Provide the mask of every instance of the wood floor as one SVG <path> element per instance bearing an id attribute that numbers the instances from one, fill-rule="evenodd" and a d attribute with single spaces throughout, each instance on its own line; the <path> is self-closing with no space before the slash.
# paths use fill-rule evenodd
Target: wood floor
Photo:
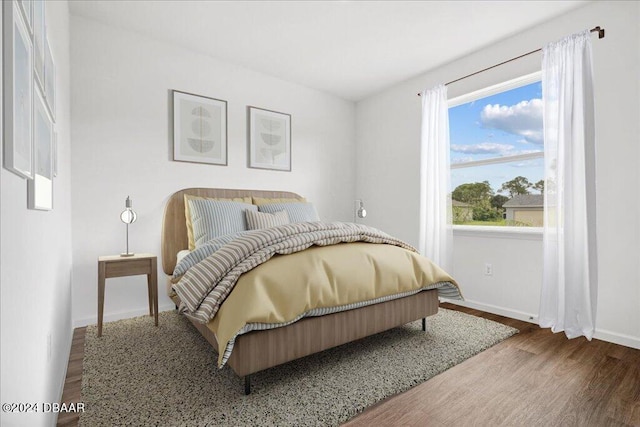
<path id="1" fill-rule="evenodd" d="M 75 328 L 72 343 L 63 393 L 60 403 L 78 403 L 82 402 L 81 394 L 82 372 L 82 366 L 84 355 L 84 345 L 85 341 L 86 327 Z M 79 413 L 73 412 L 67 413 L 59 413 L 57 421 L 57 426 L 78 426 Z"/>
<path id="2" fill-rule="evenodd" d="M 445 308 L 452 309 L 499 322 L 519 329 L 520 333 L 404 393 L 392 397 L 372 407 L 345 425 L 350 427 L 363 426 L 628 426 L 640 426 L 640 351 L 598 340 L 588 341 L 583 338 L 568 340 L 561 334 L 553 334 L 532 324 L 450 304 L 440 304 Z M 74 334 L 62 402 L 81 402 L 82 361 L 84 353 L 85 328 L 77 328 Z M 60 414 L 57 426 L 76 426 L 79 418 L 74 414 Z"/>

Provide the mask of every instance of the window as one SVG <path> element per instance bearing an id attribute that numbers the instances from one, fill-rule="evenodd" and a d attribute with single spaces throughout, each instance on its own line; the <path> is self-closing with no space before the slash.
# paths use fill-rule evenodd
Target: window
<path id="1" fill-rule="evenodd" d="M 531 75 L 450 100 L 449 109 L 451 173 L 453 208 L 453 223 L 460 225 L 477 225 L 541 227 L 543 218 L 544 164 L 542 90 L 539 72 Z"/>

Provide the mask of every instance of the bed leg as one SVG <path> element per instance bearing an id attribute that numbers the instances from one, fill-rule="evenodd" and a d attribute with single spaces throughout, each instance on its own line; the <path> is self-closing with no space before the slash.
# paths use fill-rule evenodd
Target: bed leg
<path id="1" fill-rule="evenodd" d="M 425 333 L 426 331 L 426 318 L 423 318 L 422 321 L 422 329 Z"/>
<path id="2" fill-rule="evenodd" d="M 251 388 L 250 375 L 246 375 L 244 378 L 244 393 L 245 395 L 249 395 L 251 392 Z"/>

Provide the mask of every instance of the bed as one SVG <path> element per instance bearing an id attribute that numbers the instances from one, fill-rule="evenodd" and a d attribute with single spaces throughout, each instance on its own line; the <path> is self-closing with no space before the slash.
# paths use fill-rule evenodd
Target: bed
<path id="1" fill-rule="evenodd" d="M 327 314 L 301 318 L 285 326 L 269 329 L 251 331 L 235 336 L 230 354 L 225 354 L 225 361 L 238 376 L 244 379 L 244 393 L 249 394 L 251 390 L 251 374 L 303 357 L 421 319 L 424 331 L 426 328 L 426 318 L 437 313 L 439 304 L 438 295 L 443 289 L 440 287 L 421 291 L 405 296 Z M 174 289 L 175 281 L 171 278 L 176 268 L 178 253 L 188 249 L 190 245 L 185 210 L 185 195 L 215 199 L 262 198 L 281 199 L 304 199 L 295 193 L 280 191 L 242 190 L 206 188 L 190 188 L 181 190 L 170 196 L 165 207 L 162 231 L 162 263 L 164 272 L 169 276 L 168 293 L 177 306 L 184 308 L 186 296 L 181 299 Z M 212 325 L 213 320 L 206 323 L 191 316 L 187 316 L 193 325 L 218 352 L 221 359 L 220 343 Z M 461 298 L 457 285 L 452 279 L 445 282 L 445 289 Z M 250 273 L 242 274 L 246 281 Z M 264 264 L 276 263 L 270 259 Z M 371 247 L 384 245 L 367 245 Z M 233 292 L 228 295 L 230 300 Z"/>

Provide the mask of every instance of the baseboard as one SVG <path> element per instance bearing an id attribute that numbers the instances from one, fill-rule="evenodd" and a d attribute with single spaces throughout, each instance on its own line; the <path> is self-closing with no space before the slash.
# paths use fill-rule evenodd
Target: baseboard
<path id="1" fill-rule="evenodd" d="M 488 304 L 465 300 L 466 301 L 444 299 L 443 297 L 442 301 L 495 314 L 532 323 L 537 324 L 538 320 L 537 315 L 522 312 Z M 596 328 L 594 338 L 600 340 L 636 349 L 640 349 L 640 338 L 619 333 Z"/>
<path id="2" fill-rule="evenodd" d="M 141 316 L 148 315 L 149 312 L 147 307 L 144 307 L 137 310 L 105 314 L 103 320 L 104 323 L 125 319 Z M 73 322 L 73 328 L 83 327 L 89 325 L 97 324 L 97 313 L 96 316 L 86 317 L 88 318 L 76 319 Z M 158 309 L 159 312 L 175 309 L 175 304 L 168 304 L 160 305 Z"/>
<path id="3" fill-rule="evenodd" d="M 601 340 L 628 347 L 638 349 L 640 349 L 640 338 L 618 333 L 605 330 L 597 329 L 594 335 L 594 338 Z"/>
<path id="4" fill-rule="evenodd" d="M 492 305 L 468 300 L 460 301 L 462 300 L 451 300 L 443 298 L 442 301 L 461 306 L 475 309 L 519 320 L 531 323 L 537 324 L 537 315 L 535 314 L 527 313 L 502 307 Z"/>

